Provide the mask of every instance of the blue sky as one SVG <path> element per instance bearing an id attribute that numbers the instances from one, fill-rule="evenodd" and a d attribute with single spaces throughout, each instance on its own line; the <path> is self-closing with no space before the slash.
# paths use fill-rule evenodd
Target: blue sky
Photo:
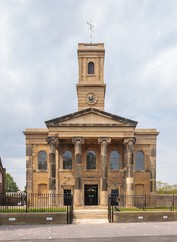
<path id="1" fill-rule="evenodd" d="M 106 53 L 105 58 L 105 81 L 107 85 L 105 111 L 124 117 L 138 121 L 138 128 L 156 128 L 159 132 L 157 150 L 157 179 L 172 184 L 177 184 L 177 138 L 177 70 L 176 66 L 177 58 L 177 0 L 116 0 L 59 0 L 0 0 L 0 125 L 0 155 L 4 166 L 15 179 L 21 190 L 25 185 L 25 138 L 22 132 L 27 128 L 45 128 L 44 121 L 77 111 L 77 104 L 76 85 L 78 78 L 77 43 L 90 42 L 89 34 L 86 30 L 86 22 L 91 19 L 96 26 L 92 42 L 100 42 L 105 44 Z"/>

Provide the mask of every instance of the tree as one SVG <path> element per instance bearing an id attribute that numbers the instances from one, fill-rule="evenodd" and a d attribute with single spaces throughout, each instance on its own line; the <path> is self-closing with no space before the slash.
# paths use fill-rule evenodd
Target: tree
<path id="1" fill-rule="evenodd" d="M 171 185 L 167 183 L 164 183 L 160 181 L 158 181 L 156 182 L 157 190 L 157 194 L 177 194 L 177 185 L 175 184 L 176 185 Z"/>
<path id="2" fill-rule="evenodd" d="M 8 192 L 17 192 L 19 189 L 15 181 L 14 182 L 14 178 L 8 173 L 6 173 L 5 187 L 5 191 Z"/>

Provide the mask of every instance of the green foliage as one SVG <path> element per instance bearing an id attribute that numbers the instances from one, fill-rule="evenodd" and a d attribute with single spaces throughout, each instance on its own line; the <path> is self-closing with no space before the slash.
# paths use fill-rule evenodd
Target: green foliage
<path id="1" fill-rule="evenodd" d="M 19 189 L 15 181 L 14 182 L 14 178 L 8 173 L 6 173 L 5 187 L 5 191 L 8 192 L 15 192 L 19 191 Z"/>
<path id="2" fill-rule="evenodd" d="M 64 207 L 62 208 L 29 208 L 28 207 L 27 212 L 66 212 L 66 208 Z"/>
<path id="3" fill-rule="evenodd" d="M 66 214 L 66 209 L 65 207 L 61 208 L 27 208 L 26 210 L 26 206 L 24 207 L 16 206 L 12 207 L 14 206 L 4 206 L 6 207 L 1 207 L 0 209 L 0 213 L 23 213 L 30 212 L 28 213 L 42 212 L 46 212 L 44 213 L 51 212 L 63 212 L 61 213 L 65 212 Z M 68 212 L 70 211 L 69 209 Z"/>
<path id="4" fill-rule="evenodd" d="M 167 184 L 169 183 L 164 183 L 160 181 L 158 181 L 156 182 L 157 190 L 157 194 L 177 194 L 177 184 L 173 185 Z"/>

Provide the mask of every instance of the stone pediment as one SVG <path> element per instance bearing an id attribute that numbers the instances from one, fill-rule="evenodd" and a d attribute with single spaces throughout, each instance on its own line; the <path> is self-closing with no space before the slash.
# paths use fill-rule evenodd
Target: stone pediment
<path id="1" fill-rule="evenodd" d="M 137 123 L 138 122 L 128 119 L 112 114 L 96 109 L 90 108 L 89 109 L 85 109 L 77 112 L 53 119 L 45 122 L 47 127 L 67 126 L 127 126 L 136 127 Z"/>

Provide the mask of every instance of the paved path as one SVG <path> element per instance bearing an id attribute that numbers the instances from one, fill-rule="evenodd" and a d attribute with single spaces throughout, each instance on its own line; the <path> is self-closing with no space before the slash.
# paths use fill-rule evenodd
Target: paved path
<path id="1" fill-rule="evenodd" d="M 66 242 L 79 242 L 83 241 L 90 242 L 111 242 L 118 241 L 127 242 L 131 241 L 132 242 L 141 241 L 145 242 L 149 241 L 154 242 L 159 241 L 163 242 L 164 241 L 177 241 L 177 222 L 161 222 L 157 223 L 156 222 L 152 223 L 128 223 L 106 224 L 89 224 L 67 225 L 41 225 L 7 226 L 0 226 L 0 241 L 33 241 L 42 240 L 43 242 L 51 240 L 51 241 Z"/>

